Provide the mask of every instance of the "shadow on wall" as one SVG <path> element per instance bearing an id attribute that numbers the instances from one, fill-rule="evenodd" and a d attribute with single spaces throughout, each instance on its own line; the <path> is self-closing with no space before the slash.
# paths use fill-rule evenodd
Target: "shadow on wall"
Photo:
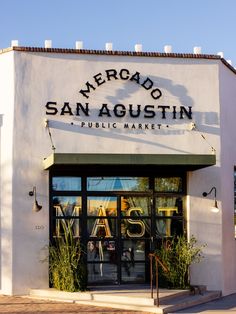
<path id="1" fill-rule="evenodd" d="M 207 285 L 207 289 L 210 290 L 219 290 L 219 287 L 222 287 L 221 276 L 222 259 L 221 252 L 217 251 L 210 253 L 207 252 L 207 246 L 206 248 L 206 252 L 203 253 L 204 257 L 202 261 L 199 264 L 197 263 L 190 266 L 190 281 L 191 285 Z M 211 252 L 213 247 L 209 245 L 211 248 Z"/>
<path id="2" fill-rule="evenodd" d="M 120 134 L 123 131 L 115 129 L 110 130 L 110 128 L 108 131 L 101 129 L 93 129 L 92 133 L 90 128 L 82 128 L 79 126 L 73 124 L 57 121 L 53 120 L 55 121 L 50 120 L 50 126 L 51 128 L 65 131 L 70 132 L 89 135 L 89 136 L 93 136 L 106 138 L 117 139 L 124 141 L 142 143 L 152 145 L 156 147 L 158 146 L 164 148 L 170 148 L 169 146 L 164 144 L 165 143 L 158 143 L 154 141 L 151 141 L 137 137 L 132 137 L 129 135 Z M 186 151 L 179 149 L 178 151 L 182 153 L 188 153 L 188 151 Z M 175 135 L 177 132 L 179 133 L 183 131 L 176 131 Z"/>
<path id="3" fill-rule="evenodd" d="M 118 88 L 114 96 L 103 94 L 103 86 L 100 86 L 98 90 L 91 90 L 91 99 L 100 99 L 100 97 L 105 100 L 99 104 L 89 103 L 90 99 L 87 101 L 89 112 L 87 116 L 81 109 L 77 115 L 75 109 L 76 104 L 71 105 L 72 111 L 62 116 L 63 122 L 55 119 L 53 120 L 54 115 L 48 115 L 50 128 L 97 137 L 115 139 L 128 142 L 148 144 L 157 147 L 168 149 L 173 149 L 170 145 L 165 143 L 164 138 L 162 142 L 155 136 L 183 135 L 188 131 L 190 123 L 194 121 L 197 126 L 195 132 L 199 132 L 199 139 L 202 133 L 219 134 L 219 128 L 215 126 L 219 124 L 218 112 L 197 112 L 193 111 L 192 115 L 193 119 L 188 118 L 184 119 L 179 118 L 181 112 L 176 112 L 177 118 L 173 119 L 173 107 L 181 106 L 186 107 L 194 107 L 193 99 L 189 96 L 186 87 L 180 84 L 175 85 L 172 80 L 166 79 L 156 76 L 150 76 L 150 79 L 162 90 L 166 89 L 173 98 L 173 104 L 164 94 L 160 99 L 154 100 L 150 95 L 150 102 L 154 108 L 153 109 L 155 116 L 148 118 L 144 116 L 143 108 L 147 104 L 132 104 L 134 108 L 134 114 L 137 114 L 139 105 L 141 112 L 137 119 L 129 115 L 129 103 L 125 104 L 125 112 L 123 117 L 118 117 L 113 113 L 114 105 L 119 104 L 123 104 L 124 99 L 130 99 L 130 96 L 135 93 L 141 88 L 142 93 L 149 92 L 135 82 L 129 80 L 125 81 L 123 88 Z M 109 109 L 109 114 L 99 115 L 101 107 L 105 103 Z M 159 105 L 164 106 L 168 105 L 170 108 L 166 110 L 166 118 L 162 119 L 162 111 L 158 107 Z M 185 154 L 190 152 L 179 147 L 174 151 Z M 153 135 L 144 139 L 140 135 L 149 133 Z M 120 124 L 123 124 L 123 126 L 112 127 L 113 124 Z M 124 124 L 129 124 L 128 128 L 124 129 Z M 60 111 L 58 107 L 58 114 L 60 119 Z M 64 122 L 66 118 L 69 122 Z M 130 85 L 128 89 L 126 84 Z M 99 124 L 98 128 L 95 124 Z M 154 124 L 154 129 L 151 128 Z M 83 105 L 87 102 L 81 104 Z"/>

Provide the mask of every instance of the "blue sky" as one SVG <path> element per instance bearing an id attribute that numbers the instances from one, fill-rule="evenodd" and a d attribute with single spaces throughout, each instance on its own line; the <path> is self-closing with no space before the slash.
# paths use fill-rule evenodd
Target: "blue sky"
<path id="1" fill-rule="evenodd" d="M 235 38 L 236 28 L 236 0 L 200 0 L 196 1 L 190 0 L 0 0 L 0 49 L 9 47 L 12 39 L 18 39 L 20 46 L 35 46 L 40 47 L 44 46 L 44 40 L 51 39 L 53 47 L 66 48 L 74 48 L 77 40 L 84 41 L 84 49 L 104 49 L 106 42 L 113 42 L 113 50 L 134 50 L 135 43 L 141 43 L 144 51 L 157 51 L 162 52 L 164 45 L 172 45 L 173 52 L 192 53 L 194 45 L 202 47 L 202 53 L 216 54 L 220 51 L 224 51 L 224 58 L 231 61 L 236 68 L 236 42 Z"/>

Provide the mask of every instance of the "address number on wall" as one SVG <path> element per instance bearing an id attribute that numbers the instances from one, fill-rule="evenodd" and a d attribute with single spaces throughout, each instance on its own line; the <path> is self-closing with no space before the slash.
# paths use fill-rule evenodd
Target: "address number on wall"
<path id="1" fill-rule="evenodd" d="M 35 229 L 38 230 L 43 230 L 45 228 L 44 225 L 35 225 Z"/>

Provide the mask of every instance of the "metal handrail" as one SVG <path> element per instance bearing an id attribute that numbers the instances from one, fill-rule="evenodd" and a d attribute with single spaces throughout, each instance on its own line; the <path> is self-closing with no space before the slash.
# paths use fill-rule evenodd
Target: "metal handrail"
<path id="1" fill-rule="evenodd" d="M 165 272 L 166 272 L 170 271 L 168 269 L 156 254 L 152 253 L 149 253 L 150 263 L 150 278 L 151 294 L 151 298 L 153 298 L 153 258 L 155 259 L 156 277 L 156 289 L 157 305 L 159 308 L 159 295 L 158 278 L 158 262 L 162 268 Z"/>

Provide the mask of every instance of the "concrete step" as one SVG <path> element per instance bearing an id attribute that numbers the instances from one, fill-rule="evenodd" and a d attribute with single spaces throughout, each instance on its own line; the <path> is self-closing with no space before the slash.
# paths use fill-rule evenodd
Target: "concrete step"
<path id="1" fill-rule="evenodd" d="M 30 293 L 30 297 L 57 301 L 72 302 L 74 303 L 83 304 L 128 310 L 153 313 L 172 313 L 182 309 L 205 303 L 217 299 L 221 297 L 221 293 L 217 291 L 205 291 L 201 294 L 190 294 L 190 291 L 186 290 L 177 290 L 159 289 L 159 306 L 157 306 L 157 300 L 154 290 L 154 298 L 151 298 L 150 289 L 135 289 L 131 290 L 127 289 L 114 289 L 80 292 L 74 292 L 74 293 L 59 291 L 55 289 L 31 289 Z"/>
<path id="2" fill-rule="evenodd" d="M 176 311 L 186 309 L 191 307 L 209 302 L 213 300 L 219 299 L 221 296 L 221 292 L 219 291 L 206 291 L 202 294 L 197 294 L 193 295 L 191 294 L 183 296 L 176 297 L 165 300 L 160 299 L 160 308 L 164 309 L 162 313 L 175 313 Z"/>
<path id="3" fill-rule="evenodd" d="M 151 298 L 150 294 L 142 296 L 135 293 L 130 294 L 127 292 L 121 292 L 117 291 L 117 292 L 112 291 L 112 292 L 108 291 L 100 292 L 93 291 L 83 292 L 74 292 L 74 293 L 59 291 L 55 289 L 48 289 L 44 290 L 36 289 L 31 289 L 30 296 L 41 297 L 45 297 L 49 298 L 67 300 L 71 300 L 75 302 L 78 301 L 87 301 L 111 303 L 120 304 L 135 304 L 139 306 L 141 305 L 148 306 L 154 306 L 156 300 Z"/>

